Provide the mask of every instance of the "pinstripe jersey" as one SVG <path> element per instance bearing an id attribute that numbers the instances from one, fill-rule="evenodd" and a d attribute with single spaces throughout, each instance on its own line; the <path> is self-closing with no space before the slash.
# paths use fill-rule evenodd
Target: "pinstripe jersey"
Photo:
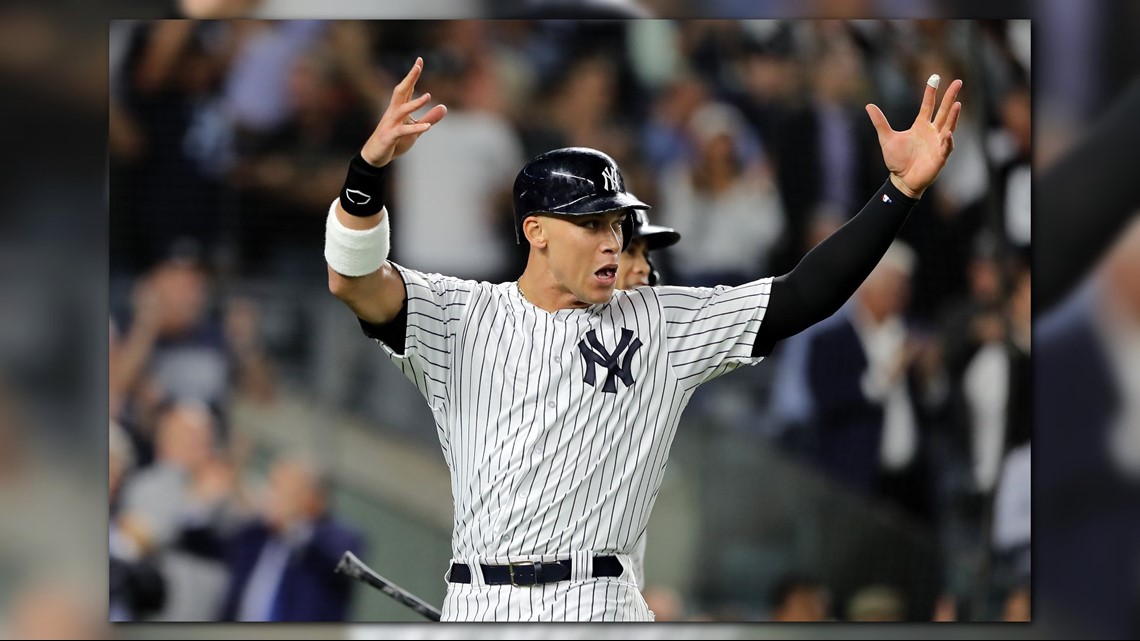
<path id="1" fill-rule="evenodd" d="M 529 303 L 514 283 L 490 284 L 419 272 L 395 265 L 405 282 L 408 318 L 402 354 L 377 339 L 381 347 L 423 394 L 433 413 L 444 457 L 450 469 L 454 509 L 453 553 L 455 561 L 491 563 L 566 559 L 575 554 L 620 555 L 624 564 L 644 533 L 665 469 L 670 446 L 683 408 L 699 384 L 759 359 L 750 354 L 768 302 L 771 278 L 732 288 L 642 287 L 629 291 L 615 290 L 610 302 L 549 313 Z M 641 600 L 631 571 L 621 577 L 633 590 L 630 600 Z M 551 587 L 534 590 L 505 589 L 535 596 Z M 576 613 L 588 619 L 598 613 Z M 452 615 L 470 619 L 470 613 Z"/>

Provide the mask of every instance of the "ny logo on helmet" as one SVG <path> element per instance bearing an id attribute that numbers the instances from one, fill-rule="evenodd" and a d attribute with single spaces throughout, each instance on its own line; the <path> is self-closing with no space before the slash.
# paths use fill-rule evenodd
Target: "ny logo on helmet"
<path id="1" fill-rule="evenodd" d="M 618 180 L 616 168 L 612 166 L 603 169 L 602 176 L 604 180 L 604 191 L 616 191 L 618 188 Z"/>
<path id="2" fill-rule="evenodd" d="M 622 336 L 612 354 L 603 346 L 596 336 L 595 331 L 591 329 L 578 345 L 584 362 L 585 370 L 584 382 L 592 387 L 596 385 L 595 364 L 604 368 L 607 372 L 602 391 L 606 393 L 617 393 L 616 379 L 620 379 L 627 388 L 635 383 L 631 370 L 632 358 L 642 344 L 640 339 L 634 338 L 631 330 L 622 327 Z M 619 365 L 618 361 L 624 351 L 624 357 Z"/>

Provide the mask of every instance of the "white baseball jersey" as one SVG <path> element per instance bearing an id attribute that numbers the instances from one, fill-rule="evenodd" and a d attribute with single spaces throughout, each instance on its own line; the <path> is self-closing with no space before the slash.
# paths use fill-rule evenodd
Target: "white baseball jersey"
<path id="1" fill-rule="evenodd" d="M 760 362 L 750 354 L 768 303 L 772 279 L 715 288 L 646 287 L 616 292 L 608 303 L 550 313 L 530 304 L 514 283 L 490 284 L 419 272 L 396 266 L 407 287 L 407 324 L 402 354 L 377 341 L 426 398 L 433 412 L 443 453 L 450 469 L 454 504 L 453 561 L 473 565 L 618 555 L 627 571 L 617 579 L 573 575 L 570 580 L 527 588 L 483 585 L 479 576 L 470 584 L 451 584 L 442 614 L 449 620 L 613 620 L 650 618 L 629 559 L 646 527 L 665 469 L 670 447 L 682 411 L 698 385 L 743 365 Z"/>

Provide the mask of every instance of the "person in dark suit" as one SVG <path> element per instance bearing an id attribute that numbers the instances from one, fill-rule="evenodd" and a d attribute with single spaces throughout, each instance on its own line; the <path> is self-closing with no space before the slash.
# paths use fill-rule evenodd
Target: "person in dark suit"
<path id="1" fill-rule="evenodd" d="M 822 43 L 804 100 L 790 101 L 785 104 L 764 106 L 752 101 L 748 107 L 778 168 L 776 179 L 786 216 L 785 242 L 783 248 L 773 256 L 770 268 L 778 273 L 795 266 L 802 255 L 805 238 L 811 232 L 806 223 L 817 213 L 833 211 L 846 213 L 856 211 L 859 195 L 874 190 L 881 180 L 876 166 L 878 150 L 875 132 L 863 126 L 862 102 L 858 99 L 859 80 L 864 74 L 860 56 L 849 38 L 840 32 Z"/>
<path id="2" fill-rule="evenodd" d="M 919 414 L 911 391 L 910 366 L 914 359 L 914 347 L 903 318 L 916 256 L 904 244 L 895 242 L 855 296 L 854 305 L 848 307 L 848 313 L 812 338 L 809 348 L 808 379 L 815 410 L 816 458 L 829 475 L 848 487 L 872 496 L 880 495 L 921 516 L 927 509 L 922 480 Z"/>
<path id="3" fill-rule="evenodd" d="M 230 584 L 223 612 L 223 620 L 250 621 L 342 621 L 347 618 L 353 586 L 351 579 L 333 571 L 338 561 L 346 549 L 362 556 L 364 546 L 361 536 L 329 513 L 326 484 L 319 471 L 304 461 L 285 459 L 276 463 L 271 470 L 268 495 L 262 517 L 238 532 L 229 543 Z"/>

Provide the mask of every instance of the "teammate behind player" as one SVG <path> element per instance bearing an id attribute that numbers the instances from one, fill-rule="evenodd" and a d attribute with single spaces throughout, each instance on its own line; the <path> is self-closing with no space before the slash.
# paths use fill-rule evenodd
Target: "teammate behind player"
<path id="1" fill-rule="evenodd" d="M 791 273 L 734 287 L 693 288 L 665 287 L 615 290 L 619 256 L 632 237 L 633 218 L 627 212 L 649 208 L 626 190 L 620 170 L 609 156 L 587 148 L 560 149 L 538 156 L 521 169 L 514 187 L 516 233 L 530 245 L 527 267 L 517 282 L 492 284 L 423 273 L 389 262 L 388 219 L 383 191 L 385 167 L 447 114 L 442 104 L 432 107 L 417 123 L 410 115 L 428 103 L 430 95 L 412 98 L 423 62 L 417 59 L 371 137 L 352 161 L 346 183 L 327 218 L 325 254 L 331 291 L 355 312 L 363 328 L 423 394 L 433 412 L 444 457 L 450 469 L 454 504 L 453 554 L 443 620 L 651 620 L 636 583 L 630 555 L 645 532 L 682 410 L 698 385 L 741 366 L 757 364 L 780 341 L 833 314 L 875 267 L 925 189 L 936 179 L 950 153 L 961 104 L 954 102 L 962 82 L 951 83 L 936 114 L 937 76 L 930 78 L 917 119 L 906 132 L 893 132 L 878 107 L 867 105 L 891 176 L 854 218 L 810 252 Z"/>
<path id="2" fill-rule="evenodd" d="M 646 212 L 639 210 L 630 210 L 633 217 L 632 239 L 619 260 L 616 289 L 627 290 L 646 285 L 655 287 L 659 282 L 660 278 L 648 252 L 665 248 L 676 244 L 681 238 L 680 234 L 671 228 L 650 224 Z"/>

